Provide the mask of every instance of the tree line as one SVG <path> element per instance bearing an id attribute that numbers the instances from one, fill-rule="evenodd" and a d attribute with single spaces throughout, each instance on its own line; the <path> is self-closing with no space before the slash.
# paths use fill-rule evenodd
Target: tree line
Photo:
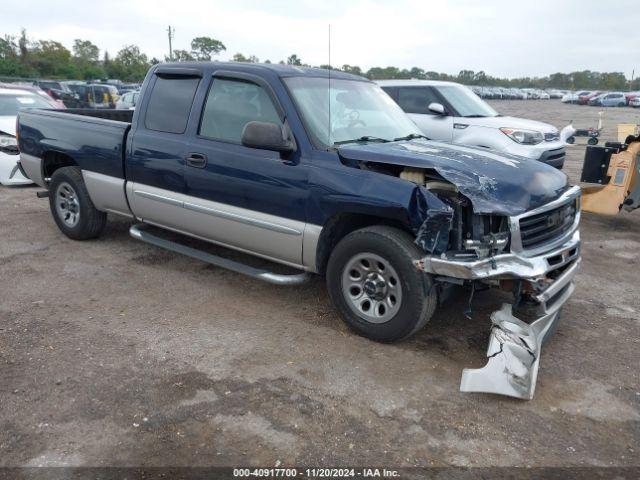
<path id="1" fill-rule="evenodd" d="M 162 61 L 209 61 L 226 49 L 224 43 L 214 38 L 203 36 L 194 38 L 190 44 L 190 49 L 177 49 L 163 59 L 150 58 L 135 45 L 126 45 L 112 58 L 106 50 L 100 58 L 100 48 L 88 40 L 76 39 L 70 51 L 62 43 L 51 40 L 32 40 L 28 36 L 23 28 L 19 36 L 6 35 L 0 39 L 0 76 L 29 78 L 76 79 L 85 80 L 110 78 L 139 83 L 144 77 L 149 67 Z M 365 71 L 358 66 L 346 64 L 340 67 L 324 65 L 318 66 L 363 76 L 373 80 L 392 79 L 424 79 L 453 81 L 468 85 L 491 86 L 602 90 L 640 90 L 640 77 L 629 82 L 622 72 L 598 72 L 587 70 L 568 73 L 556 73 L 542 77 L 501 78 L 490 76 L 483 71 L 463 70 L 456 74 L 441 73 L 420 68 L 402 69 L 392 66 L 371 68 Z M 309 67 L 295 53 L 277 63 Z M 232 61 L 256 63 L 260 61 L 255 55 L 244 56 L 241 52 L 232 55 Z"/>

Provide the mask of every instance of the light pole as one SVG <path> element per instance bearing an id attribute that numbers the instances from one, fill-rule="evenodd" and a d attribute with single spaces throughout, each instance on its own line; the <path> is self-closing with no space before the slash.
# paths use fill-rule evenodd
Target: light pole
<path id="1" fill-rule="evenodd" d="M 173 28 L 169 25 L 167 30 L 168 34 L 169 46 L 169 58 L 171 62 L 172 60 L 172 40 L 174 36 L 175 30 L 175 28 Z"/>

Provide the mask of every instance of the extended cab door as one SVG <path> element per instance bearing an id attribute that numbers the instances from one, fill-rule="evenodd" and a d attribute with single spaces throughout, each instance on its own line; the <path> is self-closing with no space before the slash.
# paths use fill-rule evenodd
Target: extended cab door
<path id="1" fill-rule="evenodd" d="M 133 213 L 144 221 L 173 229 L 183 229 L 184 219 L 181 196 L 186 193 L 185 172 L 185 159 L 187 151 L 187 126 L 195 95 L 201 79 L 199 72 L 186 69 L 171 69 L 167 67 L 158 67 L 154 76 L 150 79 L 137 119 L 133 124 L 135 129 L 130 133 L 126 164 L 127 194 Z"/>
<path id="2" fill-rule="evenodd" d="M 432 87 L 426 86 L 401 86 L 397 88 L 397 103 L 409 116 L 426 136 L 431 139 L 441 141 L 451 142 L 453 135 L 453 118 L 449 115 L 439 115 L 429 111 L 428 106 L 432 103 L 442 103 L 442 100 L 437 96 Z"/>
<path id="3" fill-rule="evenodd" d="M 283 155 L 277 152 L 246 147 L 241 144 L 242 131 L 247 123 L 253 121 L 270 122 L 283 125 L 285 121 L 284 112 L 270 86 L 261 78 L 247 73 L 217 71 L 211 79 L 205 95 L 199 124 L 187 148 L 185 174 L 188 201 L 185 205 L 189 219 L 189 229 L 198 235 L 225 245 L 291 264 L 301 265 L 307 191 L 307 167 L 299 161 L 299 152 Z"/>

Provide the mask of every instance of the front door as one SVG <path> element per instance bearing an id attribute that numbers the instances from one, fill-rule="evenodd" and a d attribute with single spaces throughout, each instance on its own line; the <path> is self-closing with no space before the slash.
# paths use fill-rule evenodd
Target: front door
<path id="1" fill-rule="evenodd" d="M 430 86 L 408 86 L 398 88 L 397 96 L 397 102 L 401 108 L 405 111 L 418 127 L 424 135 L 433 140 L 451 142 L 453 137 L 453 118 L 449 115 L 439 115 L 429 111 L 428 106 L 432 103 L 443 103 Z"/>
<path id="2" fill-rule="evenodd" d="M 283 125 L 284 114 L 269 86 L 260 79 L 245 74 L 235 78 L 232 72 L 223 76 L 214 75 L 206 97 L 197 133 L 192 137 L 187 148 L 185 173 L 187 201 L 184 206 L 188 213 L 188 229 L 197 235 L 228 246 L 294 265 L 302 265 L 302 243 L 305 224 L 305 203 L 307 195 L 307 167 L 299 162 L 299 151 L 284 158 L 277 152 L 244 147 L 240 142 L 244 126 L 251 121 L 271 122 Z"/>

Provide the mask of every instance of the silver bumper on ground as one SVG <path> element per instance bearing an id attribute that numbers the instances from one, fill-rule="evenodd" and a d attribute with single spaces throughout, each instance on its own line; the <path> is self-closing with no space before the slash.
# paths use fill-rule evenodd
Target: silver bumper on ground
<path id="1" fill-rule="evenodd" d="M 505 304 L 491 315 L 492 325 L 487 355 L 489 360 L 482 369 L 463 369 L 460 390 L 464 392 L 482 392 L 500 394 L 526 399 L 533 398 L 536 384 L 542 345 L 560 318 L 560 309 L 573 292 L 573 279 L 580 267 L 580 259 L 578 259 L 561 274 L 551 286 L 536 296 L 542 307 L 543 314 L 531 323 L 526 323 L 512 315 L 512 305 Z"/>
<path id="2" fill-rule="evenodd" d="M 508 253 L 481 260 L 458 260 L 442 257 L 426 257 L 415 264 L 418 268 L 433 275 L 473 281 L 511 279 L 527 280 L 534 288 L 533 299 L 539 303 L 540 317 L 529 324 L 515 317 L 512 312 L 512 305 L 506 304 L 491 315 L 492 325 L 487 353 L 488 363 L 481 369 L 463 369 L 460 388 L 464 392 L 482 392 L 506 395 L 524 399 L 532 399 L 535 390 L 542 344 L 554 330 L 555 325 L 559 320 L 559 312 L 574 290 L 573 280 L 580 267 L 580 236 L 577 227 L 565 242 L 545 253 L 529 257 L 521 253 Z"/>

